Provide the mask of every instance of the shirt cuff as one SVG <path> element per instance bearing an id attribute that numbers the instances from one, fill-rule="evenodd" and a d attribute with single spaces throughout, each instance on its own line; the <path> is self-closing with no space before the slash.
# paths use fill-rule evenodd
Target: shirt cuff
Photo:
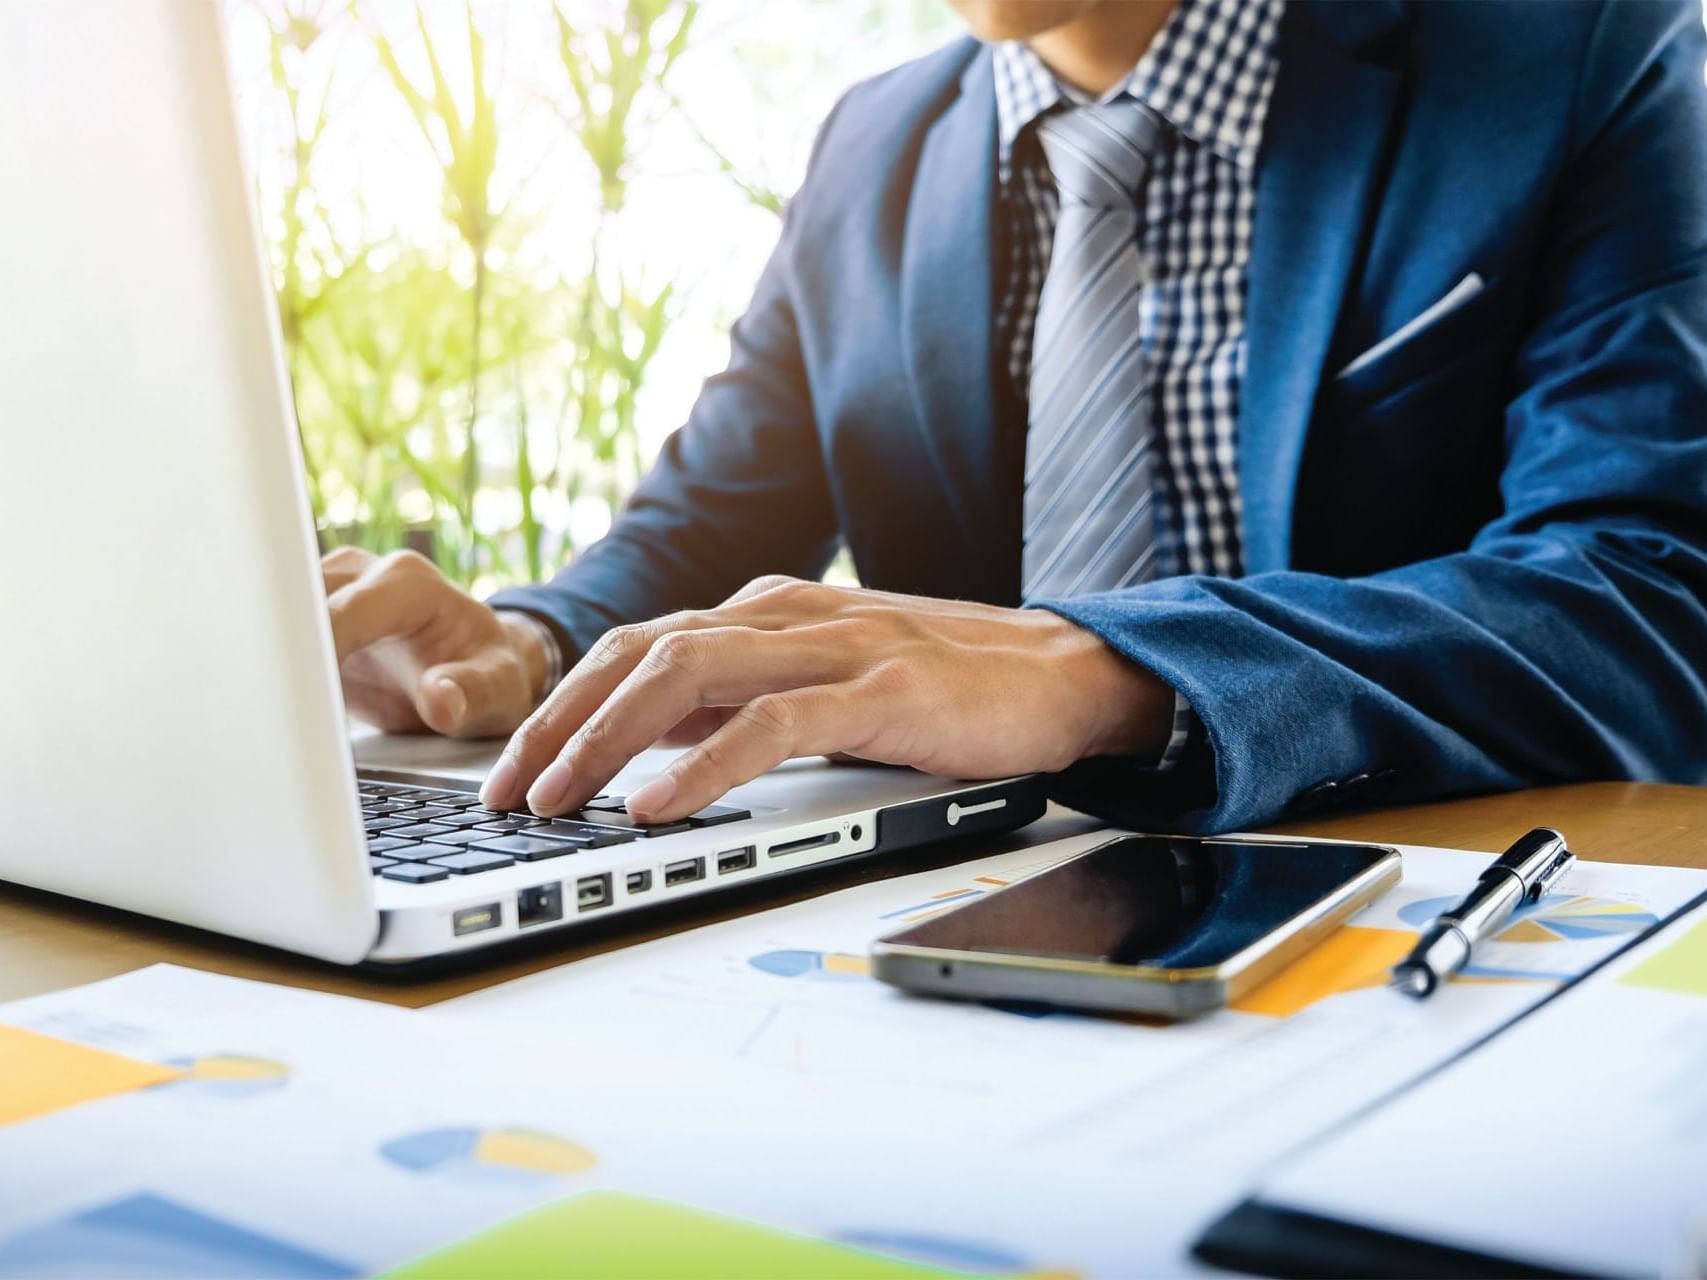
<path id="1" fill-rule="evenodd" d="M 1184 695 L 1176 691 L 1172 725 L 1169 740 L 1156 763 L 1149 767 L 1150 772 L 1160 774 L 1173 769 L 1190 741 L 1198 722 L 1191 704 Z"/>

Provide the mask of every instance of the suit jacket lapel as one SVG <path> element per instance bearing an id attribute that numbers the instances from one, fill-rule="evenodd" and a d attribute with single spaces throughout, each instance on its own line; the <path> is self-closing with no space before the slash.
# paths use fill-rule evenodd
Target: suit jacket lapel
<path id="1" fill-rule="evenodd" d="M 995 199 L 995 103 L 991 55 L 979 46 L 960 81 L 959 92 L 929 128 L 923 140 L 909 200 L 902 247 L 900 334 L 918 425 L 935 468 L 938 491 L 966 545 L 967 597 L 992 600 L 1017 589 L 1017 560 L 1010 575 L 1002 568 L 1006 505 L 997 483 L 998 425 L 992 374 L 994 205 Z"/>
<path id="2" fill-rule="evenodd" d="M 1239 459 L 1246 572 L 1255 573 L 1287 567 L 1290 562 L 1294 494 L 1307 431 L 1352 270 L 1365 249 L 1378 186 L 1384 173 L 1390 122 L 1402 79 L 1395 69 L 1360 54 L 1401 17 L 1395 0 L 1370 0 L 1361 4 L 1293 4 L 1282 22 L 1279 65 L 1258 166 L 1255 225 L 1246 312 L 1247 359 L 1239 419 Z"/>

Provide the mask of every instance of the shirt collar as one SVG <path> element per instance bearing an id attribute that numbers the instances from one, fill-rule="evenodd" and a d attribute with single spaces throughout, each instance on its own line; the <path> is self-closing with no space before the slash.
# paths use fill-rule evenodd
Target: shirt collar
<path id="1" fill-rule="evenodd" d="M 1254 167 L 1277 65 L 1276 35 L 1284 0 L 1182 0 L 1132 71 L 1097 101 L 1108 101 L 1127 93 L 1155 111 L 1180 134 L 1246 169 Z M 993 45 L 998 132 L 998 164 L 1004 182 L 1010 172 L 1014 145 L 1023 129 L 1060 101 L 1084 104 L 1094 99 L 1060 82 L 1034 52 L 1020 41 Z"/>

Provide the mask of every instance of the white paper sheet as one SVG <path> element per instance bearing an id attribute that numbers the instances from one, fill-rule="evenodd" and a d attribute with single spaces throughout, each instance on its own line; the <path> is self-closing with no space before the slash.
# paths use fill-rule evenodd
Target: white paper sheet
<path id="1" fill-rule="evenodd" d="M 1595 1274 L 1643 1276 L 1707 1274 L 1707 910 L 1697 910 L 1479 1050 L 1284 1169 L 1260 1192 L 1264 1201 L 1552 1268 Z"/>

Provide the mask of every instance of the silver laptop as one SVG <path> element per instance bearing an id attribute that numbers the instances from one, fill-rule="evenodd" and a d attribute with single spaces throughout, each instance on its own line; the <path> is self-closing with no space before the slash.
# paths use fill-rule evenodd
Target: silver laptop
<path id="1" fill-rule="evenodd" d="M 482 947 L 841 860 L 1028 822 L 1043 811 L 1042 783 L 1034 777 L 965 785 L 906 771 L 795 762 L 745 787 L 685 826 L 637 829 L 620 809 L 621 789 L 660 764 L 645 757 L 587 810 L 552 825 L 479 807 L 473 771 L 355 770 L 333 655 L 276 322 L 234 117 L 217 0 L 7 0 L 0 16 L 0 358 L 0 743 L 0 878 L 342 962 L 405 962 Z"/>

